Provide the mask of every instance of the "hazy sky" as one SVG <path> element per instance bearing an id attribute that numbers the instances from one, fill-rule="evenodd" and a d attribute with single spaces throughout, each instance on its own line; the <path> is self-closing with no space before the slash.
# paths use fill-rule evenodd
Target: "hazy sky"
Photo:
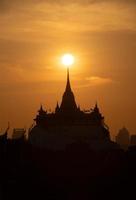
<path id="1" fill-rule="evenodd" d="M 60 63 L 60 57 L 66 52 L 71 52 L 76 58 L 75 66 L 70 71 L 72 86 L 78 103 L 82 109 L 92 108 L 97 100 L 107 123 L 110 127 L 112 135 L 116 134 L 119 128 L 125 125 L 129 129 L 132 134 L 136 133 L 136 38 L 136 0 L 63 0 L 0 0 L 0 127 L 4 130 L 9 120 L 12 127 L 29 127 L 32 123 L 41 102 L 47 110 L 54 109 L 57 101 L 61 102 L 62 95 L 65 88 L 66 70 Z"/>

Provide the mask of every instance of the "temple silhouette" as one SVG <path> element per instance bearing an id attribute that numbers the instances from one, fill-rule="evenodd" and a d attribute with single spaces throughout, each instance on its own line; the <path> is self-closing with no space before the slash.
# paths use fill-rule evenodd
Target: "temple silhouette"
<path id="1" fill-rule="evenodd" d="M 132 193 L 132 199 L 135 195 L 136 165 L 136 144 L 135 146 L 136 137 L 132 136 L 132 146 L 128 147 L 128 149 L 123 150 L 115 143 L 111 141 L 109 130 L 104 121 L 104 118 L 100 112 L 97 104 L 87 112 L 83 111 L 77 106 L 74 95 L 71 88 L 70 83 L 69 71 L 67 71 L 67 82 L 65 91 L 63 95 L 61 104 L 57 104 L 54 112 L 48 112 L 41 107 L 35 119 L 35 125 L 30 128 L 28 140 L 25 136 L 25 129 L 13 129 L 13 138 L 7 138 L 9 128 L 9 124 L 3 135 L 0 136 L 0 170 L 1 174 L 0 185 L 0 199 L 24 199 L 45 199 L 49 200 L 66 199 L 82 199 L 86 200 L 91 199 L 113 199 L 124 198 L 128 194 L 129 200 Z"/>
<path id="2" fill-rule="evenodd" d="M 29 136 L 29 140 L 31 144 L 56 150 L 57 149 L 64 149 L 69 145 L 75 143 L 84 143 L 88 145 L 92 149 L 96 150 L 109 149 L 113 149 L 118 148 L 117 144 L 111 141 L 110 136 L 109 127 L 104 123 L 104 118 L 100 112 L 97 102 L 94 108 L 88 111 L 84 111 L 79 108 L 76 103 L 74 94 L 71 88 L 70 80 L 69 69 L 67 69 L 67 80 L 66 87 L 64 93 L 62 97 L 62 101 L 60 105 L 57 103 L 55 110 L 55 112 L 49 113 L 43 109 L 42 104 L 38 112 L 38 114 L 34 120 L 36 124 L 30 131 Z"/>

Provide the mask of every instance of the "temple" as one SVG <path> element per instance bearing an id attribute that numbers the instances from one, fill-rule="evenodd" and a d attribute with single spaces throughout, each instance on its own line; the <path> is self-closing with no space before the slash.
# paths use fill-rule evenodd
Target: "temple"
<path id="1" fill-rule="evenodd" d="M 30 131 L 29 136 L 29 140 L 33 145 L 37 145 L 42 147 L 54 149 L 63 149 L 72 143 L 81 142 L 88 144 L 91 148 L 95 150 L 109 148 L 117 148 L 116 144 L 110 140 L 110 135 L 108 126 L 104 123 L 104 118 L 100 112 L 97 102 L 92 110 L 92 107 L 88 112 L 82 111 L 76 103 L 74 94 L 71 88 L 70 80 L 69 69 L 67 69 L 67 81 L 65 90 L 62 99 L 60 106 L 57 101 L 57 104 L 54 112 L 50 113 L 43 109 L 42 104 L 38 112 L 38 114 L 34 120 L 36 123 L 34 127 Z"/>

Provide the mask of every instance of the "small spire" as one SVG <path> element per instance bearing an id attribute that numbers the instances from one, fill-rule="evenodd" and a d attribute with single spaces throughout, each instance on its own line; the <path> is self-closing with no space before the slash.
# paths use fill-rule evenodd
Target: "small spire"
<path id="1" fill-rule="evenodd" d="M 96 100 L 95 107 L 98 108 L 98 104 Z"/>
<path id="2" fill-rule="evenodd" d="M 39 112 L 39 114 L 47 113 L 46 112 L 43 108 L 42 103 L 38 112 Z"/>
<path id="3" fill-rule="evenodd" d="M 43 111 L 43 107 L 41 103 L 40 110 L 38 111 Z"/>
<path id="4" fill-rule="evenodd" d="M 59 105 L 57 100 L 57 108 L 59 108 Z"/>
<path id="5" fill-rule="evenodd" d="M 95 108 L 94 106 L 94 111 L 100 112 L 99 111 L 98 104 L 96 100 Z"/>
<path id="6" fill-rule="evenodd" d="M 67 78 L 66 91 L 71 91 L 70 81 L 69 74 L 69 68 L 67 66 Z"/>
<path id="7" fill-rule="evenodd" d="M 55 112 L 58 112 L 60 108 L 57 100 L 57 106 L 56 104 Z"/>

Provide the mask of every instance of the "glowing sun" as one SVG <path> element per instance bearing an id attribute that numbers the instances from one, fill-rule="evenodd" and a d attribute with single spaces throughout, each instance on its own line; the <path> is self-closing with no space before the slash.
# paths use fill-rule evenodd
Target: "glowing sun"
<path id="1" fill-rule="evenodd" d="M 64 66 L 68 66 L 67 67 L 72 65 L 73 64 L 74 64 L 75 59 L 73 55 L 71 54 L 65 54 L 61 57 L 61 61 Z"/>

